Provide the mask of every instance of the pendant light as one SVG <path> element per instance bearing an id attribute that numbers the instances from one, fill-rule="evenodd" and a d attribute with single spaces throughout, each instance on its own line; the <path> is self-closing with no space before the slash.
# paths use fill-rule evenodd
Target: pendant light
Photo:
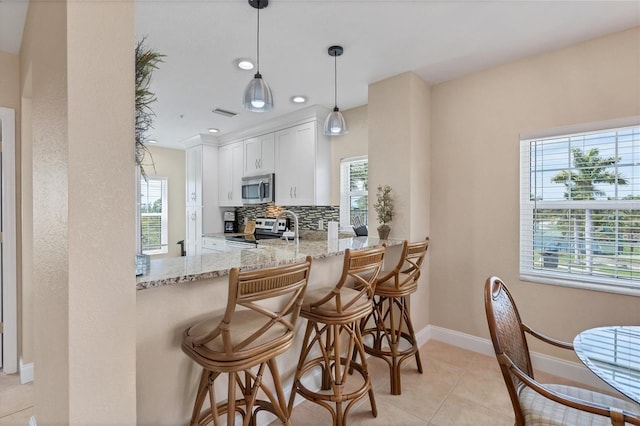
<path id="1" fill-rule="evenodd" d="M 253 80 L 249 83 L 244 92 L 242 104 L 245 109 L 254 112 L 264 112 L 272 110 L 274 105 L 271 90 L 267 83 L 263 80 L 260 71 L 260 51 L 259 46 L 260 36 L 259 38 L 260 20 L 259 15 L 260 9 L 268 7 L 268 0 L 248 0 L 248 4 L 257 9 L 257 50 L 256 73 Z"/>
<path id="2" fill-rule="evenodd" d="M 342 55 L 343 51 L 343 46 L 332 46 L 328 48 L 328 54 L 334 58 L 334 109 L 327 117 L 324 124 L 324 135 L 331 136 L 336 136 L 348 134 L 347 124 L 337 105 L 337 57 Z"/>

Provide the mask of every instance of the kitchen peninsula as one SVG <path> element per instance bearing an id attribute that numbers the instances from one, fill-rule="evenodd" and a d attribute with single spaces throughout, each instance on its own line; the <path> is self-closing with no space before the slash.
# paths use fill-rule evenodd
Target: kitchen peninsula
<path id="1" fill-rule="evenodd" d="M 137 394 L 137 424 L 185 424 L 190 417 L 200 372 L 200 368 L 181 351 L 182 334 L 188 326 L 224 308 L 227 300 L 229 270 L 235 266 L 245 270 L 266 268 L 302 260 L 308 255 L 313 258 L 309 283 L 310 287 L 335 284 L 340 277 L 345 249 L 357 250 L 381 245 L 381 241 L 375 237 L 351 237 L 332 240 L 313 241 L 301 239 L 298 246 L 293 242 L 274 240 L 259 243 L 256 248 L 196 256 L 151 260 L 150 272 L 137 278 L 137 363 L 136 372 Z M 297 363 L 302 337 L 298 335 L 291 349 L 277 358 L 285 389 L 289 386 Z M 400 255 L 402 240 L 388 240 L 385 265 L 394 265 Z M 222 381 L 216 385 L 216 391 L 223 395 L 227 384 Z M 305 327 L 301 320 L 297 325 L 297 330 Z"/>
<path id="2" fill-rule="evenodd" d="M 351 237 L 332 240 L 300 240 L 298 247 L 293 241 L 275 240 L 264 240 L 255 248 L 195 256 L 156 259 L 151 261 L 150 270 L 137 278 L 137 289 L 141 290 L 168 285 L 196 281 L 211 278 L 226 276 L 232 267 L 239 267 L 243 270 L 252 270 L 266 268 L 304 260 L 306 256 L 311 256 L 314 260 L 343 254 L 346 248 L 354 250 L 373 247 L 380 245 L 380 239 L 373 237 Z M 387 247 L 401 244 L 402 240 L 386 240 Z"/>

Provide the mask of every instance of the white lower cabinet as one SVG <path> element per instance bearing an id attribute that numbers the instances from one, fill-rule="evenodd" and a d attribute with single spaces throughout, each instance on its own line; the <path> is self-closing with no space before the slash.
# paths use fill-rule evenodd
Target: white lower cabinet
<path id="1" fill-rule="evenodd" d="M 216 253 L 228 251 L 228 247 L 227 247 L 225 239 L 221 238 L 209 237 L 202 237 L 202 254 L 212 253 Z"/>
<path id="2" fill-rule="evenodd" d="M 318 132 L 318 124 L 314 121 L 275 132 L 275 165 L 276 183 L 275 202 L 279 205 L 330 205 L 330 144 L 328 138 Z"/>

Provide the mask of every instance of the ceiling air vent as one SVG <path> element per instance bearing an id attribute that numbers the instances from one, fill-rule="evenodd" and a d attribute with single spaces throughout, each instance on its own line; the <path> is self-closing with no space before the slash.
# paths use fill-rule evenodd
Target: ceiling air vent
<path id="1" fill-rule="evenodd" d="M 236 116 L 239 114 L 234 112 L 218 108 L 214 109 L 213 108 L 212 112 L 223 116 L 231 118 Z"/>

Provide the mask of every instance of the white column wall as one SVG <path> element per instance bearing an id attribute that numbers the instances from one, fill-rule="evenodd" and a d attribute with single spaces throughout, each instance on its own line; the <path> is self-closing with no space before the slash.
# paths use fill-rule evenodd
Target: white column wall
<path id="1" fill-rule="evenodd" d="M 135 363 L 135 308 L 134 160 L 134 4 L 132 0 L 114 2 L 30 2 L 20 62 L 32 66 L 33 191 L 34 311 L 35 413 L 39 424 L 136 424 Z"/>
<path id="2" fill-rule="evenodd" d="M 377 235 L 377 221 L 373 205 L 376 201 L 376 186 L 387 184 L 391 186 L 395 212 L 391 227 L 390 237 L 415 241 L 423 239 L 429 234 L 430 224 L 430 171 L 431 167 L 429 126 L 430 90 L 428 85 L 416 75 L 412 73 L 404 73 L 369 85 L 368 123 L 369 129 L 369 184 L 370 234 Z M 412 318 L 415 328 L 419 329 L 429 324 L 429 270 L 428 256 L 418 290 L 411 298 Z M 390 264 L 390 257 L 385 263 Z"/>

